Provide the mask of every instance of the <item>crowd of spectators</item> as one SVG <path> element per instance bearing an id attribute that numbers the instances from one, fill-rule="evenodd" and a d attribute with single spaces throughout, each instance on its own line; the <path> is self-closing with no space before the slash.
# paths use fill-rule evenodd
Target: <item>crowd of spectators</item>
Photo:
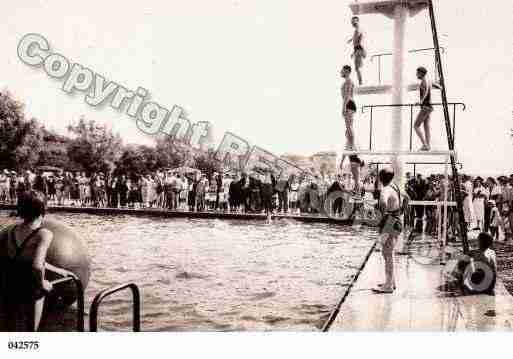
<path id="1" fill-rule="evenodd" d="M 113 175 L 101 173 L 67 172 L 45 172 L 38 170 L 19 173 L 5 169 L 0 172 L 0 202 L 15 203 L 18 194 L 30 188 L 44 193 L 50 205 L 122 208 L 150 208 L 187 211 L 215 211 L 255 213 L 317 214 L 328 208 L 332 216 L 347 216 L 347 201 L 338 197 L 329 207 L 324 205 L 328 197 L 335 192 L 351 191 L 356 187 L 351 174 L 304 176 L 294 174 L 278 177 L 269 171 L 259 170 L 234 174 L 206 173 L 191 169 L 187 171 L 164 170 L 141 174 L 123 174 Z M 464 196 L 464 215 L 468 230 L 479 230 L 488 232 L 496 238 L 512 239 L 513 235 L 513 175 L 485 178 L 462 175 L 460 179 Z M 420 174 L 413 175 L 406 173 L 405 190 L 412 201 L 443 201 L 446 181 L 444 175 L 432 175 L 425 177 Z M 405 214 L 405 224 L 430 234 L 436 234 L 440 214 L 435 206 L 410 206 Z M 372 211 L 375 191 L 375 177 L 367 174 L 359 186 L 366 211 Z M 455 207 L 449 207 L 449 234 L 457 236 L 459 229 L 459 218 Z M 449 178 L 447 192 L 449 201 L 455 201 L 452 177 Z"/>
<path id="2" fill-rule="evenodd" d="M 481 176 L 472 177 L 468 175 L 461 175 L 460 179 L 463 202 L 464 221 L 468 230 L 482 231 L 492 234 L 496 240 L 500 237 L 508 240 L 513 238 L 512 234 L 513 212 L 513 176 L 488 177 L 484 180 Z M 412 176 L 408 172 L 406 182 L 406 191 L 412 201 L 443 201 L 446 183 L 444 175 L 431 175 L 426 178 L 419 174 Z M 440 214 L 435 206 L 411 206 L 406 215 L 405 222 L 421 231 L 421 226 L 424 226 L 423 230 L 428 233 L 435 234 L 437 230 L 437 225 Z M 454 206 L 449 208 L 449 224 L 448 229 L 451 235 L 457 236 L 459 229 L 459 219 L 457 210 Z M 455 201 L 454 180 L 450 176 L 447 191 L 448 201 Z"/>
<path id="3" fill-rule="evenodd" d="M 267 170 L 257 170 L 234 174 L 226 174 L 214 173 L 210 175 L 191 169 L 191 171 L 162 170 L 152 173 L 111 175 L 102 173 L 62 172 L 25 171 L 21 173 L 5 170 L 0 173 L 0 202 L 15 203 L 18 194 L 28 189 L 33 189 L 44 193 L 50 205 L 122 208 L 152 208 L 189 211 L 217 211 L 253 213 L 290 213 L 297 214 L 306 213 L 313 214 L 322 212 L 323 205 L 328 195 L 335 191 L 351 190 L 355 186 L 350 174 L 334 176 L 301 176 L 295 173 L 279 177 Z M 333 210 L 342 216 L 343 204 L 339 200 Z M 372 192 L 373 183 L 366 179 L 368 192 Z"/>

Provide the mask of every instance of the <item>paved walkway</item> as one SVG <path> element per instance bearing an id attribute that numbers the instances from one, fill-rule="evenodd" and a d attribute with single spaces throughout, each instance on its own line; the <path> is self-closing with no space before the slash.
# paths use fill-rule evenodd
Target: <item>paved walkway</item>
<path id="1" fill-rule="evenodd" d="M 342 306 L 330 329 L 332 331 L 492 331 L 513 330 L 513 298 L 506 290 L 500 280 L 497 284 L 495 296 L 482 295 L 464 296 L 452 294 L 439 290 L 442 283 L 442 266 L 429 260 L 422 253 L 408 256 L 396 256 L 397 290 L 392 294 L 374 294 L 370 289 L 383 282 L 383 270 L 384 263 L 380 252 L 374 252 Z"/>

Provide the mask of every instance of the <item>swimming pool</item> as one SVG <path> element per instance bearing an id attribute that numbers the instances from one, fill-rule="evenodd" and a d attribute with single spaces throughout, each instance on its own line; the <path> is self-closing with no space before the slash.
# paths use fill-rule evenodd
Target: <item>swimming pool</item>
<path id="1" fill-rule="evenodd" d="M 269 224 L 263 221 L 177 218 L 171 219 L 123 215 L 105 216 L 85 214 L 53 214 L 48 217 L 64 222 L 84 237 L 92 258 L 91 280 L 86 291 L 86 306 L 89 306 L 95 294 L 107 287 L 132 280 L 140 286 L 142 298 L 142 330 L 160 331 L 223 330 L 317 330 L 334 307 L 371 246 L 376 235 L 374 231 L 365 227 L 347 227 L 330 224 L 302 223 L 287 219 L 275 220 Z M 131 330 L 131 298 L 126 294 L 120 293 L 105 301 L 100 314 L 102 330 Z M 0 223 L 7 221 L 7 212 L 0 212 Z"/>

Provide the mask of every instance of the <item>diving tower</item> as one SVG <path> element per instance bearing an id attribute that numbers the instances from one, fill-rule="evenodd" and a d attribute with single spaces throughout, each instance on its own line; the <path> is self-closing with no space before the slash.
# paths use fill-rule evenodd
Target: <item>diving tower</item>
<path id="1" fill-rule="evenodd" d="M 458 174 L 454 136 L 450 116 L 441 56 L 442 51 L 439 42 L 434 9 L 432 0 L 373 0 L 362 2 L 355 1 L 349 5 L 354 16 L 380 14 L 393 21 L 393 50 L 391 54 L 386 54 L 392 56 L 392 85 L 378 84 L 371 86 L 362 86 L 355 89 L 355 93 L 362 95 L 371 94 L 381 94 L 392 93 L 391 106 L 392 114 L 390 151 L 345 151 L 342 155 L 349 155 L 390 156 L 390 161 L 394 170 L 396 184 L 401 185 L 404 178 L 402 156 L 418 155 L 423 156 L 445 156 L 446 169 L 451 164 L 454 182 L 456 203 L 459 216 L 463 248 L 466 254 L 469 250 L 466 225 L 464 221 L 463 204 L 463 197 L 460 180 Z M 410 133 L 410 151 L 405 151 L 401 149 L 403 141 L 403 113 L 402 108 L 404 104 L 403 96 L 405 91 L 413 91 L 418 90 L 418 85 L 405 85 L 405 62 L 408 52 L 405 46 L 405 37 L 407 29 L 408 19 L 414 17 L 427 8 L 433 40 L 433 46 L 435 62 L 435 81 L 439 84 L 441 95 L 448 146 L 448 151 L 437 151 L 411 152 L 412 142 Z M 447 192 L 444 200 L 447 202 Z"/>
<path id="2" fill-rule="evenodd" d="M 351 10 L 354 15 L 364 15 L 381 14 L 388 18 L 393 19 L 394 23 L 394 28 L 392 78 L 392 84 L 388 85 L 368 86 L 359 88 L 356 92 L 360 94 L 375 94 L 392 93 L 392 104 L 403 104 L 403 100 L 404 90 L 416 89 L 414 85 L 406 87 L 404 82 L 405 76 L 404 62 L 408 52 L 405 46 L 405 37 L 407 26 L 407 20 L 411 17 L 415 16 L 428 7 L 428 2 L 425 0 L 387 0 L 381 1 L 355 2 L 349 5 Z M 402 129 L 402 112 L 400 108 L 392 108 L 391 145 L 391 160 L 396 176 L 396 182 L 402 181 L 403 175 L 402 164 L 400 158 L 401 149 L 400 148 L 403 136 Z"/>

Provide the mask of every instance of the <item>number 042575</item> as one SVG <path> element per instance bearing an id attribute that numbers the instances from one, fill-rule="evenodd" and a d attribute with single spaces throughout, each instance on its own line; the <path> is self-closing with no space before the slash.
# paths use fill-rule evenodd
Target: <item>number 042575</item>
<path id="1" fill-rule="evenodd" d="M 8 341 L 8 349 L 13 350 L 35 350 L 39 349 L 39 341 Z"/>

